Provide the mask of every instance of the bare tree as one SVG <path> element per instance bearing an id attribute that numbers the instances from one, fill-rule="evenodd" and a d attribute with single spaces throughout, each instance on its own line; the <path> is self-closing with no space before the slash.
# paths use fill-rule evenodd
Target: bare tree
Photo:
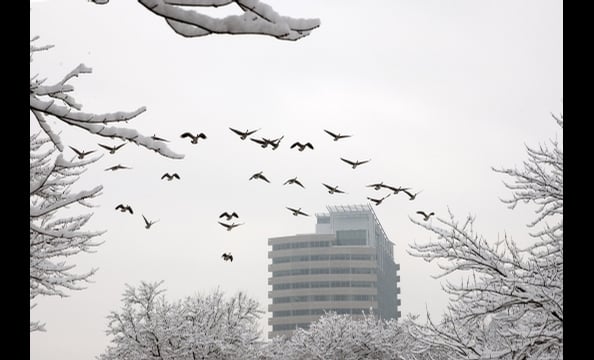
<path id="1" fill-rule="evenodd" d="M 473 230 L 474 217 L 468 216 L 463 223 L 457 222 L 451 212 L 449 219 L 437 218 L 438 224 L 410 220 L 437 235 L 437 239 L 427 244 L 413 244 L 410 253 L 429 262 L 443 260 L 438 264 L 443 271 L 437 278 L 457 272 L 470 273 L 461 283 L 446 282 L 443 289 L 450 295 L 452 300 L 441 323 L 435 324 L 428 315 L 428 325 L 413 328 L 417 339 L 430 344 L 439 344 L 452 350 L 451 358 L 464 359 L 563 359 L 563 150 L 555 139 L 550 146 L 542 145 L 536 149 L 527 147 L 528 158 L 522 169 L 492 169 L 497 172 L 509 175 L 514 182 L 504 184 L 512 193 L 512 198 L 504 201 L 512 210 L 520 202 L 537 204 L 536 219 L 527 226 L 532 229 L 542 224 L 542 229 L 529 233 L 534 240 L 532 245 L 522 248 L 506 236 L 501 240 L 492 245 Z M 562 129 L 563 125 L 562 117 L 554 119 Z"/>
<path id="2" fill-rule="evenodd" d="M 66 257 L 82 252 L 93 252 L 94 248 L 100 244 L 93 239 L 103 232 L 87 232 L 81 230 L 93 214 L 88 214 L 58 217 L 58 213 L 72 205 L 92 206 L 87 201 L 101 194 L 102 186 L 98 186 L 90 190 L 74 192 L 70 188 L 84 171 L 86 166 L 98 160 L 98 157 L 77 161 L 66 161 L 62 154 L 55 156 L 56 150 L 47 138 L 40 138 L 38 133 L 30 136 L 30 301 L 40 295 L 66 297 L 65 290 L 82 290 L 81 283 L 87 282 L 96 269 L 80 274 L 74 274 L 72 271 L 75 265 L 66 264 Z M 38 322 L 31 322 L 30 331 L 44 330 L 43 325 Z"/>
<path id="3" fill-rule="evenodd" d="M 107 334 L 112 336 L 111 345 L 98 357 L 102 360 L 115 359 L 146 359 L 150 358 L 163 359 L 230 359 L 239 358 L 252 359 L 257 357 L 262 345 L 257 322 L 263 312 L 256 301 L 249 298 L 241 292 L 229 298 L 225 298 L 224 293 L 218 290 L 206 295 L 197 295 L 188 297 L 181 301 L 171 302 L 166 300 L 160 287 L 162 282 L 148 283 L 142 281 L 138 288 L 127 286 L 122 299 L 123 305 L 120 312 L 112 311 L 108 317 L 109 321 Z"/>
<path id="4" fill-rule="evenodd" d="M 167 24 L 178 34 L 185 37 L 197 37 L 215 34 L 230 34 L 234 35 L 247 34 L 268 35 L 278 39 L 295 41 L 310 34 L 312 30 L 320 26 L 320 21 L 316 19 L 297 19 L 280 15 L 268 5 L 256 0 L 139 0 L 137 1 L 156 15 L 164 18 Z M 192 10 L 184 9 L 184 7 L 218 7 L 225 6 L 235 4 L 244 13 L 240 15 L 233 15 L 222 18 L 214 18 Z M 107 4 L 110 0 L 92 0 L 98 4 Z"/>

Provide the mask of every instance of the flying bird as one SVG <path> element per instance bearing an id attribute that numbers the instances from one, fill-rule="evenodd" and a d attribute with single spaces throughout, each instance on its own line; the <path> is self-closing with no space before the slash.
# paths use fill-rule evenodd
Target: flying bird
<path id="1" fill-rule="evenodd" d="M 328 190 L 328 191 L 330 194 L 339 193 L 344 193 L 344 192 L 338 189 L 338 185 L 333 187 L 329 185 L 322 183 Z"/>
<path id="2" fill-rule="evenodd" d="M 294 178 L 289 179 L 282 185 L 292 184 L 296 184 L 302 187 L 303 188 L 305 188 L 303 184 L 296 178 L 298 177 L 294 177 Z"/>
<path id="3" fill-rule="evenodd" d="M 115 209 L 120 211 L 123 212 L 129 211 L 131 215 L 132 213 L 133 215 L 133 209 L 128 205 L 124 206 L 123 204 L 118 204 Z"/>
<path id="4" fill-rule="evenodd" d="M 235 224 L 237 223 L 228 224 L 220 222 L 217 222 L 228 229 L 227 230 L 227 231 L 231 231 L 232 229 L 241 225 L 243 225 L 243 223 L 241 223 Z"/>
<path id="5" fill-rule="evenodd" d="M 367 187 L 373 187 L 375 191 L 376 190 L 380 190 L 383 186 L 384 187 L 386 186 L 382 183 L 384 182 L 380 182 L 380 183 L 371 184 L 366 186 Z"/>
<path id="6" fill-rule="evenodd" d="M 232 257 L 231 252 L 227 253 L 223 253 L 222 255 L 222 259 L 223 257 L 224 261 L 231 261 L 232 263 L 233 259 L 233 255 Z"/>
<path id="7" fill-rule="evenodd" d="M 126 144 L 127 143 L 123 143 L 117 146 L 109 146 L 101 144 L 97 144 L 101 147 L 109 151 L 110 154 L 116 154 L 114 153 Z"/>
<path id="8" fill-rule="evenodd" d="M 119 164 L 114 166 L 113 166 L 109 168 L 105 169 L 105 171 L 112 170 L 110 171 L 115 171 L 121 169 L 132 169 L 129 167 L 123 166 Z"/>
<path id="9" fill-rule="evenodd" d="M 168 142 L 170 141 L 163 138 L 157 137 L 156 134 L 152 136 L 151 135 L 151 139 L 156 140 L 154 141 L 159 141 Z"/>
<path id="10" fill-rule="evenodd" d="M 295 147 L 298 147 L 298 149 L 300 152 L 305 150 L 305 148 L 309 148 L 313 150 L 314 149 L 313 145 L 309 142 L 308 142 L 304 144 L 299 143 L 301 142 L 296 142 L 290 146 L 291 149 Z"/>
<path id="11" fill-rule="evenodd" d="M 95 150 L 89 151 L 80 151 L 75 148 L 71 146 L 68 146 L 78 155 L 78 159 L 82 159 L 87 155 L 91 154 L 91 153 L 95 152 Z"/>
<path id="12" fill-rule="evenodd" d="M 416 213 L 421 215 L 425 218 L 422 220 L 427 221 L 428 221 L 431 216 L 434 215 L 434 212 L 432 212 L 428 214 L 424 213 L 426 212 L 421 211 L 417 211 Z"/>
<path id="13" fill-rule="evenodd" d="M 354 162 L 344 158 L 339 158 L 343 161 L 351 165 L 354 170 L 357 166 L 367 163 L 372 159 L 360 161 L 358 160 Z"/>
<path id="14" fill-rule="evenodd" d="M 260 179 L 266 181 L 267 183 L 271 183 L 270 182 L 262 173 L 264 172 L 262 171 L 259 172 L 254 174 L 249 178 L 249 180 L 256 179 Z"/>
<path id="15" fill-rule="evenodd" d="M 334 138 L 334 141 L 338 141 L 340 139 L 344 138 L 351 137 L 351 135 L 345 135 L 339 134 L 341 133 L 336 134 L 330 131 L 324 129 L 325 132 L 330 135 Z"/>
<path id="16" fill-rule="evenodd" d="M 310 216 L 309 215 L 301 211 L 301 208 L 297 209 L 292 208 L 288 207 L 286 207 L 287 209 L 291 211 L 294 216 L 302 215 L 306 216 Z"/>
<path id="17" fill-rule="evenodd" d="M 272 150 L 276 150 L 280 144 L 281 141 L 284 137 L 284 135 L 279 138 L 272 140 L 268 140 L 270 143 L 272 147 Z"/>
<path id="18" fill-rule="evenodd" d="M 242 132 L 233 128 L 229 127 L 229 129 L 235 133 L 240 136 L 241 140 L 244 140 L 249 136 L 253 134 L 259 130 L 260 129 L 252 130 L 247 130 L 244 132 Z"/>
<path id="19" fill-rule="evenodd" d="M 203 133 L 202 132 L 194 136 L 193 134 L 189 132 L 186 132 L 180 135 L 181 138 L 186 138 L 188 137 L 192 139 L 191 142 L 192 144 L 196 144 L 198 143 L 198 139 L 207 139 L 207 136 Z"/>
<path id="20" fill-rule="evenodd" d="M 270 143 L 270 141 L 266 139 L 263 138 L 261 139 L 250 138 L 250 140 L 255 142 L 259 144 L 262 148 L 266 148 Z"/>
<path id="21" fill-rule="evenodd" d="M 404 189 L 402 191 L 406 193 L 409 197 L 409 200 L 414 200 L 419 193 L 423 191 L 422 190 L 417 192 L 413 194 Z"/>
<path id="22" fill-rule="evenodd" d="M 230 221 L 233 217 L 238 218 L 238 214 L 236 212 L 232 212 L 230 215 L 228 212 L 223 212 L 219 217 L 219 218 L 226 217 L 227 221 Z"/>
<path id="23" fill-rule="evenodd" d="M 166 173 L 162 175 L 161 179 L 167 178 L 168 181 L 172 181 L 174 178 L 179 179 L 180 179 L 180 176 L 176 173 L 171 174 L 167 173 Z"/>
<path id="24" fill-rule="evenodd" d="M 143 214 L 142 216 L 145 222 L 145 228 L 148 229 L 157 222 L 160 220 L 151 221 L 147 220 L 147 219 Z"/>
<path id="25" fill-rule="evenodd" d="M 390 196 L 392 194 L 387 194 L 389 195 L 382 197 L 384 198 L 379 199 L 371 198 L 372 197 L 367 197 L 367 199 L 375 203 L 376 206 L 379 206 L 383 201 L 384 200 Z"/>
<path id="26" fill-rule="evenodd" d="M 395 187 L 387 185 L 384 185 L 382 186 L 393 191 L 395 195 L 399 193 L 400 191 L 404 191 L 405 192 L 411 188 Z"/>

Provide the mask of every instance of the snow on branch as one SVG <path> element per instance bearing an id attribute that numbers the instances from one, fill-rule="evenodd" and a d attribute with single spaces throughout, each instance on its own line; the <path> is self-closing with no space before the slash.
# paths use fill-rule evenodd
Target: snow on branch
<path id="1" fill-rule="evenodd" d="M 62 80 L 52 85 L 44 85 L 45 80 L 36 80 L 36 75 L 30 79 L 30 111 L 35 117 L 42 130 L 47 134 L 59 151 L 63 151 L 64 147 L 58 134 L 53 131 L 46 119 L 48 116 L 57 119 L 66 124 L 80 128 L 92 134 L 104 137 L 115 138 L 132 142 L 138 145 L 154 151 L 163 156 L 174 159 L 183 159 L 184 155 L 175 153 L 163 142 L 154 140 L 150 137 L 142 135 L 138 130 L 107 125 L 114 123 L 126 123 L 146 111 L 144 106 L 129 112 L 120 111 L 111 113 L 97 114 L 81 112 L 82 106 L 69 93 L 73 92 L 74 88 L 71 84 L 66 84 L 69 80 L 82 74 L 91 73 L 93 69 L 81 64 L 64 76 Z M 31 55 L 40 48 L 31 47 Z"/>
<path id="2" fill-rule="evenodd" d="M 268 5 L 256 0 L 211 0 L 207 1 L 199 0 L 138 0 L 141 4 L 155 14 L 164 18 L 170 27 L 178 34 L 185 37 L 196 37 L 214 34 L 230 34 L 234 35 L 247 34 L 267 35 L 282 40 L 296 41 L 310 34 L 312 30 L 320 26 L 320 19 L 297 19 L 280 15 Z M 241 15 L 234 15 L 221 18 L 215 18 L 190 10 L 183 9 L 182 7 L 216 7 L 229 5 L 234 3 L 245 13 Z"/>

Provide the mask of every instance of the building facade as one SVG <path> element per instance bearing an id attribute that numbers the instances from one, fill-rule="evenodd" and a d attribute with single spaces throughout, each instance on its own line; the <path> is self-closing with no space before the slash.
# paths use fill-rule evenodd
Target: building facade
<path id="1" fill-rule="evenodd" d="M 268 281 L 272 288 L 269 292 L 271 303 L 268 308 L 270 315 L 268 322 L 272 327 L 269 337 L 289 335 L 297 328 L 308 328 L 310 323 L 315 321 L 327 311 L 334 311 L 340 314 L 350 314 L 356 317 L 371 311 L 382 319 L 400 318 L 399 279 L 399 265 L 395 263 L 393 250 L 394 244 L 389 240 L 370 205 L 350 205 L 348 206 L 327 206 L 328 213 L 316 214 L 316 233 L 268 238 L 268 245 L 272 248 L 268 255 L 272 262 L 269 266 L 270 277 Z"/>

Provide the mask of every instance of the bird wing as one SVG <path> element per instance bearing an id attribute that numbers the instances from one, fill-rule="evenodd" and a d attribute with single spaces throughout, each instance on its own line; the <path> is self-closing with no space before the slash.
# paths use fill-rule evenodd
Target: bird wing
<path id="1" fill-rule="evenodd" d="M 303 188 L 305 188 L 302 183 L 297 180 L 293 181 L 298 185 L 302 187 Z"/>
<path id="2" fill-rule="evenodd" d="M 207 139 L 207 136 L 203 133 L 201 133 L 197 135 L 198 138 Z"/>
<path id="3" fill-rule="evenodd" d="M 291 149 L 295 147 L 296 146 L 300 146 L 302 145 L 298 142 L 296 142 L 290 146 Z"/>
<path id="4" fill-rule="evenodd" d="M 69 146 L 76 154 L 81 155 L 82 153 L 78 150 L 71 146 Z"/>
<path id="5" fill-rule="evenodd" d="M 309 143 L 307 143 L 304 145 L 310 148 L 310 149 L 314 149 L 314 148 L 312 144 L 308 142 Z"/>
<path id="6" fill-rule="evenodd" d="M 344 191 L 336 189 L 335 192 L 338 193 L 344 193 Z"/>
<path id="7" fill-rule="evenodd" d="M 230 127 L 229 128 L 230 130 L 238 135 L 242 136 L 245 135 L 250 135 L 245 133 L 244 133 L 238 130 L 234 129 Z"/>
<path id="8" fill-rule="evenodd" d="M 339 139 L 344 138 L 351 137 L 351 135 L 340 135 L 339 133 L 338 137 Z"/>
<path id="9" fill-rule="evenodd" d="M 425 212 L 421 211 L 418 211 L 415 213 L 420 214 L 424 216 L 427 217 L 427 214 Z"/>
<path id="10" fill-rule="evenodd" d="M 125 143 L 123 143 L 119 145 L 114 147 L 114 150 L 118 150 L 119 149 L 125 145 L 127 144 Z"/>
<path id="11" fill-rule="evenodd" d="M 84 151 L 83 155 L 88 155 L 93 153 L 97 150 L 93 150 L 85 152 Z"/>
<path id="12" fill-rule="evenodd" d="M 334 187 L 331 186 L 326 184 L 322 183 L 326 188 L 330 190 L 334 190 Z"/>
<path id="13" fill-rule="evenodd" d="M 117 167 L 116 166 L 112 166 L 112 167 L 105 169 L 105 171 L 113 170 Z"/>
<path id="14" fill-rule="evenodd" d="M 359 161 L 358 160 L 358 165 L 364 164 L 370 162 L 371 159 L 367 159 L 369 160 Z"/>
<path id="15" fill-rule="evenodd" d="M 125 209 L 125 207 L 121 204 L 120 204 L 114 209 L 118 210 L 121 209 Z"/>
<path id="16" fill-rule="evenodd" d="M 142 216 L 143 218 L 146 224 L 146 225 L 150 225 L 150 223 L 143 214 Z"/>
<path id="17" fill-rule="evenodd" d="M 165 177 L 170 178 L 172 177 L 167 173 L 166 173 L 160 178 L 162 179 L 167 178 Z"/>
<path id="18" fill-rule="evenodd" d="M 220 218 L 225 217 L 229 217 L 229 214 L 226 212 L 222 213 L 219 217 Z"/>
<path id="19" fill-rule="evenodd" d="M 340 158 L 341 160 L 351 165 L 355 165 L 355 163 L 349 160 L 342 158 Z"/>
<path id="20" fill-rule="evenodd" d="M 239 217 L 237 213 L 235 212 L 234 211 L 231 215 L 231 217 L 235 217 L 238 218 Z"/>
<path id="21" fill-rule="evenodd" d="M 259 130 L 260 129 L 254 129 L 256 130 L 248 131 L 246 130 L 245 134 L 247 135 L 245 136 L 248 136 L 253 134 Z"/>
<path id="22" fill-rule="evenodd" d="M 171 176 L 178 179 L 180 179 L 180 176 L 176 173 L 175 173 Z"/>
<path id="23" fill-rule="evenodd" d="M 233 256 L 232 255 L 228 255 L 229 260 L 232 262 L 233 262 Z"/>
<path id="24" fill-rule="evenodd" d="M 130 211 L 131 214 L 133 214 L 133 209 L 129 206 L 125 207 Z"/>
<path id="25" fill-rule="evenodd" d="M 325 132 L 335 138 L 338 137 L 337 135 L 330 131 L 324 129 Z"/>
<path id="26" fill-rule="evenodd" d="M 268 183 L 270 183 L 270 181 L 263 175 L 259 175 L 260 178 Z"/>
<path id="27" fill-rule="evenodd" d="M 305 216 L 310 216 L 308 214 L 304 212 L 299 210 L 298 213 L 299 213 Z"/>
<path id="28" fill-rule="evenodd" d="M 220 222 L 218 222 L 218 223 L 227 228 L 231 227 L 231 225 Z"/>
<path id="29" fill-rule="evenodd" d="M 113 151 L 113 148 L 106 145 L 100 144 L 98 144 L 99 146 L 103 148 L 111 151 L 112 149 Z"/>
<path id="30" fill-rule="evenodd" d="M 179 137 L 184 138 L 188 137 L 193 138 L 193 135 L 191 133 L 187 132 L 184 133 Z"/>
<path id="31" fill-rule="evenodd" d="M 262 145 L 264 144 L 268 144 L 268 141 L 264 140 L 254 139 L 255 138 L 251 138 L 249 139 L 257 143 Z"/>
<path id="32" fill-rule="evenodd" d="M 401 190 L 406 193 L 408 196 L 412 198 L 413 196 L 413 194 L 412 194 L 408 191 L 405 189 Z"/>

